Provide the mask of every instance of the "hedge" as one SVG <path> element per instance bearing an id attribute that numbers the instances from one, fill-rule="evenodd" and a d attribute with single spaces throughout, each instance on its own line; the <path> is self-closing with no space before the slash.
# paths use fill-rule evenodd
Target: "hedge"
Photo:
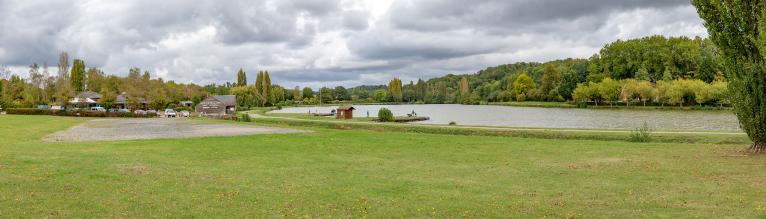
<path id="1" fill-rule="evenodd" d="M 61 116 L 84 117 L 112 117 L 135 118 L 149 118 L 156 117 L 158 114 L 147 114 L 141 115 L 128 112 L 103 112 L 87 110 L 73 110 L 69 111 L 61 110 L 53 110 L 30 108 L 11 108 L 6 110 L 6 114 L 23 115 L 46 115 Z"/>

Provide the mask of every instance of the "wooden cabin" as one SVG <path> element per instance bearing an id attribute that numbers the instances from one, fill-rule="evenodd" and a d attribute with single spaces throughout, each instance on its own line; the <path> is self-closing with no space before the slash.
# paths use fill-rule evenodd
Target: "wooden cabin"
<path id="1" fill-rule="evenodd" d="M 353 110 L 355 110 L 355 108 L 351 106 L 342 106 L 338 108 L 336 112 L 336 119 L 352 119 L 353 117 Z"/>
<path id="2" fill-rule="evenodd" d="M 205 99 L 199 103 L 196 107 L 196 112 L 209 117 L 227 117 L 232 116 L 236 114 L 236 107 L 235 109 L 236 101 L 236 97 L 233 95 L 222 95 L 220 96 L 211 96 Z"/>

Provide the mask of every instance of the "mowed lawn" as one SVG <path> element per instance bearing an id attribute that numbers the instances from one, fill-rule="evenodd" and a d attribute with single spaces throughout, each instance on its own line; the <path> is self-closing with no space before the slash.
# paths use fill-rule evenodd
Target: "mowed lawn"
<path id="1" fill-rule="evenodd" d="M 87 119 L 41 116 L 16 116 L 0 115 L 0 218 L 76 217 L 358 217 L 476 217 L 577 217 L 582 218 L 605 217 L 766 217 L 766 156 L 744 156 L 740 151 L 745 145 L 646 144 L 611 141 L 557 140 L 498 137 L 461 136 L 348 130 L 314 129 L 310 133 L 186 139 L 77 143 L 45 143 L 40 140 L 43 136 L 85 121 Z"/>

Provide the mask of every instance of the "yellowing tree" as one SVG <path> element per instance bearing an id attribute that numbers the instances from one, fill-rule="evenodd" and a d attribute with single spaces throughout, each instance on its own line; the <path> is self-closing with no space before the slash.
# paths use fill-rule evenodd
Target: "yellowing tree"
<path id="1" fill-rule="evenodd" d="M 531 91 L 535 88 L 535 84 L 531 77 L 525 72 L 519 75 L 513 83 L 513 88 L 515 92 L 517 101 L 524 101 L 529 97 L 531 96 Z"/>

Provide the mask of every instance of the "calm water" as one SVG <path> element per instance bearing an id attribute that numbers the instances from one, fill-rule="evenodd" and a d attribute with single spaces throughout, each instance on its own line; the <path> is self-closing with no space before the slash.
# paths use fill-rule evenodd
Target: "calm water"
<path id="1" fill-rule="evenodd" d="M 414 110 L 419 116 L 429 116 L 431 120 L 418 123 L 435 124 L 447 124 L 452 121 L 460 125 L 491 126 L 529 127 L 540 128 L 602 128 L 631 129 L 641 126 L 645 120 L 653 129 L 666 130 L 719 130 L 740 131 L 736 117 L 731 111 L 700 111 L 605 109 L 548 108 L 526 107 L 459 105 L 355 105 L 354 117 L 366 117 L 368 112 L 371 117 L 375 117 L 379 109 L 383 107 L 390 109 L 397 116 L 403 116 L 410 113 Z M 306 107 L 284 108 L 273 113 L 303 113 L 314 112 L 327 113 L 338 106 L 328 106 L 324 107 Z"/>

